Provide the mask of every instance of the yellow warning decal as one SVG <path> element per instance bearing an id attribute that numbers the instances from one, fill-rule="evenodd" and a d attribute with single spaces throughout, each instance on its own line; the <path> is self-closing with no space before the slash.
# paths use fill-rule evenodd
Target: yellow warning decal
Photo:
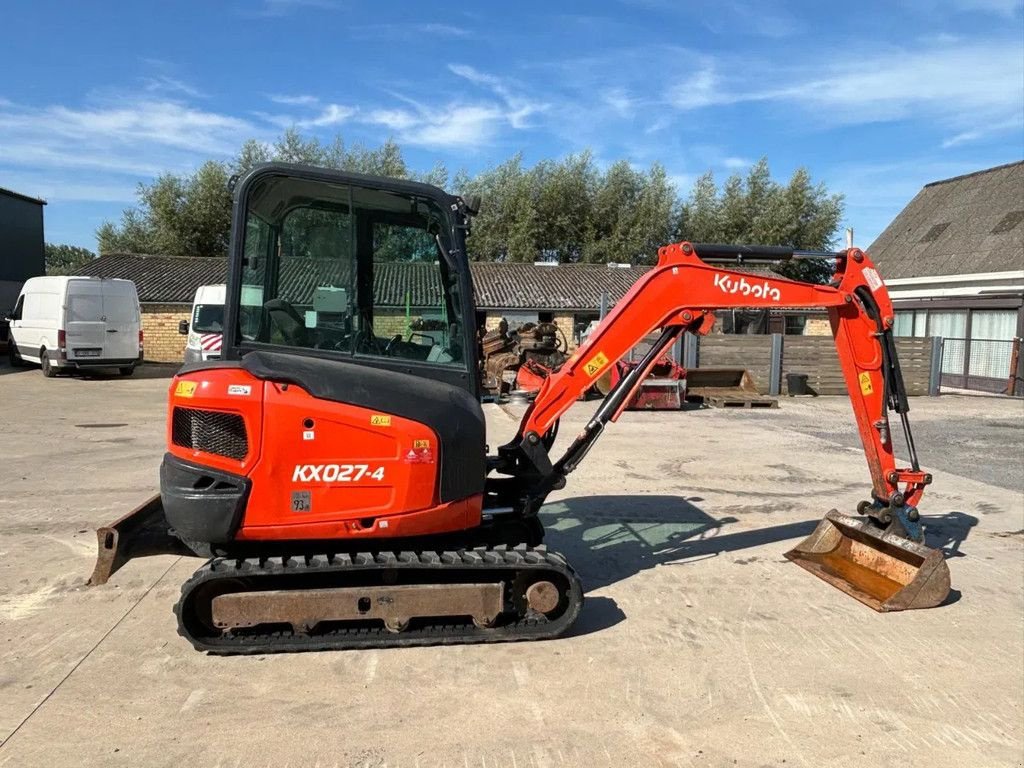
<path id="1" fill-rule="evenodd" d="M 593 378 L 608 362 L 608 358 L 600 351 L 587 362 L 583 366 L 585 374 L 589 377 Z"/>
<path id="2" fill-rule="evenodd" d="M 863 395 L 869 395 L 873 393 L 873 388 L 870 376 L 868 372 L 862 372 L 859 376 L 859 382 L 861 391 Z"/>
<path id="3" fill-rule="evenodd" d="M 413 449 L 430 449 L 430 441 L 425 439 L 418 439 L 413 441 Z"/>
<path id="4" fill-rule="evenodd" d="M 373 414 L 370 418 L 370 426 L 391 427 L 391 416 L 383 414 Z"/>
<path id="5" fill-rule="evenodd" d="M 179 381 L 176 386 L 175 391 L 175 396 L 186 398 L 190 398 L 194 396 L 198 383 L 193 381 Z"/>

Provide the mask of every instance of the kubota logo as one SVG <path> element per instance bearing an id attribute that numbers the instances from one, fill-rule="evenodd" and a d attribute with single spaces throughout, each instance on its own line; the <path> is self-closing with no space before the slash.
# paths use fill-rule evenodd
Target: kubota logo
<path id="1" fill-rule="evenodd" d="M 756 298 L 765 298 L 775 301 L 781 301 L 781 293 L 779 289 L 772 287 L 768 281 L 763 281 L 763 284 L 748 283 L 746 279 L 741 277 L 738 281 L 728 275 L 716 273 L 714 280 L 714 285 L 725 293 L 734 294 L 738 293 L 747 296 L 752 296 Z"/>
<path id="2" fill-rule="evenodd" d="M 328 464 L 316 465 L 307 464 L 294 466 L 292 483 L 306 483 L 321 482 L 325 483 L 344 482 L 355 482 L 365 478 L 381 481 L 384 479 L 384 468 L 379 466 L 371 469 L 370 465 L 360 464 Z"/>

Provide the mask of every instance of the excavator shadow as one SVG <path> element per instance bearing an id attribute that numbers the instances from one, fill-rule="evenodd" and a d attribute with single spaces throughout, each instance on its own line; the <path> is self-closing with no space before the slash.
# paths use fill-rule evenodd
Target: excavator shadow
<path id="1" fill-rule="evenodd" d="M 660 564 L 685 562 L 809 535 L 817 525 L 816 519 L 732 533 L 721 533 L 724 527 L 739 520 L 734 517 L 713 518 L 694 503 L 704 500 L 699 497 L 686 498 L 666 495 L 636 496 L 623 495 L 570 498 L 547 504 L 540 514 L 547 530 L 546 542 L 553 548 L 565 554 L 580 574 L 588 591 L 598 589 Z"/>
<path id="2" fill-rule="evenodd" d="M 942 551 L 946 559 L 964 557 L 967 553 L 960 551 L 960 546 L 969 536 L 971 528 L 977 525 L 979 521 L 977 517 L 958 511 L 955 511 L 940 515 L 922 515 L 921 521 L 925 528 L 925 542 L 928 547 Z"/>
<path id="3" fill-rule="evenodd" d="M 546 543 L 566 556 L 579 573 L 588 596 L 585 608 L 572 634 L 585 634 L 615 625 L 626 617 L 611 597 L 591 596 L 592 592 L 661 564 L 685 565 L 726 553 L 800 539 L 811 535 L 820 519 L 784 523 L 731 533 L 723 532 L 729 524 L 739 521 L 734 517 L 713 518 L 694 503 L 703 501 L 701 497 L 605 495 L 564 499 L 546 504 L 540 513 L 547 532 Z M 962 512 L 951 512 L 942 515 L 922 516 L 928 546 L 942 551 L 946 558 L 965 556 L 959 547 L 979 520 Z M 956 602 L 961 594 L 953 589 L 944 604 Z M 776 553 L 780 558 L 784 550 L 781 546 Z"/>

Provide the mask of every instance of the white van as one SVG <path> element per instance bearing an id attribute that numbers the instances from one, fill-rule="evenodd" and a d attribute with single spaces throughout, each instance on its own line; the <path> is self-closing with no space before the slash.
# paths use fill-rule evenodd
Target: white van
<path id="1" fill-rule="evenodd" d="M 179 324 L 179 333 L 188 335 L 184 355 L 185 364 L 220 358 L 221 352 L 226 288 L 224 284 L 199 286 L 195 295 L 190 320 L 182 320 Z"/>
<path id="2" fill-rule="evenodd" d="M 63 370 L 86 368 L 118 368 L 122 375 L 130 375 L 143 358 L 143 337 L 140 308 L 135 284 L 130 280 L 67 276 L 32 277 L 24 283 L 16 304 L 8 317 L 10 328 L 9 356 L 12 366 L 27 361 L 41 365 L 44 376 L 51 377 Z"/>

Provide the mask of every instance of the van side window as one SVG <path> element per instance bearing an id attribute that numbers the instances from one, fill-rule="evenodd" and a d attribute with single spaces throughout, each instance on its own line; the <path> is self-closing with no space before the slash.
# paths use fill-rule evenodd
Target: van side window
<path id="1" fill-rule="evenodd" d="M 22 320 L 24 302 L 25 296 L 21 295 L 18 300 L 11 314 L 11 320 Z"/>

